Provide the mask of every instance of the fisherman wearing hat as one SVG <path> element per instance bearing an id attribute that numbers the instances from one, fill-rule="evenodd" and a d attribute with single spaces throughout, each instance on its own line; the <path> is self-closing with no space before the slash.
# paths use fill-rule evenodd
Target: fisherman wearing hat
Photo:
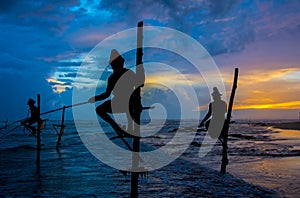
<path id="1" fill-rule="evenodd" d="M 221 99 L 222 94 L 221 94 L 217 88 L 218 87 L 214 87 L 213 89 L 212 96 L 213 100 L 214 101 L 209 104 L 209 108 L 207 113 L 203 119 L 198 126 L 199 128 L 204 127 L 204 123 L 205 127 L 208 131 L 209 135 L 213 138 L 217 138 L 220 136 L 223 125 L 225 121 L 225 115 L 227 111 L 227 107 L 226 102 Z"/>
<path id="2" fill-rule="evenodd" d="M 29 98 L 27 104 L 29 106 L 30 110 L 30 117 L 27 118 L 21 122 L 21 124 L 30 129 L 31 129 L 32 133 L 36 133 L 36 130 L 34 126 L 30 126 L 33 124 L 37 122 L 38 122 L 38 109 L 35 105 L 34 106 L 35 102 L 32 98 Z"/>
<path id="3" fill-rule="evenodd" d="M 113 49 L 111 52 L 109 64 L 110 64 L 114 72 L 109 76 L 107 86 L 105 92 L 99 95 L 90 98 L 87 102 L 93 103 L 97 101 L 101 101 L 107 99 L 111 94 L 113 95 L 112 99 L 108 100 L 104 102 L 96 108 L 96 112 L 104 121 L 108 122 L 115 131 L 120 134 L 123 134 L 124 132 L 111 116 L 108 114 L 119 113 L 126 113 L 128 121 L 128 126 L 129 130 L 132 129 L 132 119 L 130 115 L 129 108 L 129 100 L 134 90 L 135 82 L 135 74 L 132 70 L 124 68 L 125 59 L 119 54 L 117 50 Z"/>

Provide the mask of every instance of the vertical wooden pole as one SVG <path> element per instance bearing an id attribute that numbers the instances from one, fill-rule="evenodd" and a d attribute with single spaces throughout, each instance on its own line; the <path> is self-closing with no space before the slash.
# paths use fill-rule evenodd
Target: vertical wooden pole
<path id="1" fill-rule="evenodd" d="M 137 117 L 140 117 L 140 113 L 138 112 L 137 111 L 135 117 L 136 117 L 134 120 L 134 132 L 135 136 L 133 140 L 133 150 L 132 163 L 132 167 L 133 171 L 131 177 L 131 197 L 134 198 L 138 197 L 138 186 L 139 172 L 137 172 L 139 168 L 139 162 L 140 140 L 140 118 Z"/>
<path id="2" fill-rule="evenodd" d="M 61 126 L 59 135 L 56 146 L 56 149 L 59 149 L 60 144 L 62 136 L 63 135 L 65 126 L 64 125 L 65 111 L 66 107 L 64 106 L 63 105 L 62 114 Z"/>
<path id="3" fill-rule="evenodd" d="M 136 62 L 136 75 L 139 82 L 133 94 L 132 95 L 133 99 L 132 103 L 133 103 L 130 108 L 133 108 L 133 112 L 134 128 L 133 151 L 132 162 L 132 167 L 133 171 L 131 175 L 131 197 L 135 198 L 138 197 L 138 185 L 139 171 L 138 173 L 139 164 L 140 156 L 139 158 L 140 144 L 140 116 L 142 111 L 141 96 L 141 87 L 144 86 L 145 75 L 142 61 L 143 51 L 143 20 L 138 23 L 137 37 L 137 41 Z"/>
<path id="4" fill-rule="evenodd" d="M 38 119 L 37 134 L 37 146 L 36 151 L 37 149 L 36 160 L 36 167 L 38 171 L 40 167 L 40 157 L 41 145 L 40 130 L 41 121 L 40 120 L 40 94 L 38 94 L 37 97 L 38 107 L 37 105 L 38 111 Z"/>
<path id="5" fill-rule="evenodd" d="M 224 131 L 224 137 L 222 145 L 223 146 L 222 157 L 222 161 L 220 173 L 225 174 L 226 172 L 226 167 L 228 163 L 228 157 L 227 152 L 228 148 L 227 146 L 228 136 L 229 124 L 230 122 L 233 105 L 234 98 L 236 89 L 237 87 L 238 75 L 239 69 L 237 68 L 235 68 L 233 85 L 232 88 L 229 104 L 228 109 L 226 121 L 225 121 L 223 129 Z"/>

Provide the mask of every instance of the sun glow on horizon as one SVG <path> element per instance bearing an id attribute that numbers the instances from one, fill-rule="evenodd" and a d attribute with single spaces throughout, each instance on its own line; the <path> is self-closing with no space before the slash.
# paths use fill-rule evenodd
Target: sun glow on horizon
<path id="1" fill-rule="evenodd" d="M 236 92 L 233 110 L 239 110 L 254 109 L 259 110 L 272 109 L 291 110 L 300 109 L 300 95 L 299 91 L 300 87 L 300 80 L 299 75 L 300 69 L 295 67 L 287 68 L 281 69 L 283 68 L 273 69 L 272 71 L 263 69 L 269 67 L 261 67 L 260 71 L 256 69 L 241 70 L 238 82 L 238 87 Z M 228 92 L 229 97 L 232 84 L 232 76 L 231 71 L 223 71 L 222 74 L 224 78 Z"/>
<path id="2" fill-rule="evenodd" d="M 274 103 L 262 104 L 244 105 L 240 105 L 238 104 L 234 105 L 234 109 L 238 110 L 245 109 L 300 109 L 300 101 L 288 101 L 290 102 Z"/>

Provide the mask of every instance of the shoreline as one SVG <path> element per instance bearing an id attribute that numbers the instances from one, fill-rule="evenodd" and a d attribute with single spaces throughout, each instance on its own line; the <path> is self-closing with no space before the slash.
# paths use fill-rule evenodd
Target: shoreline
<path id="1" fill-rule="evenodd" d="M 254 127 L 255 125 L 258 126 L 263 126 L 276 128 L 280 129 L 295 130 L 299 130 L 300 132 L 300 121 L 295 121 L 291 122 L 269 122 L 263 123 L 261 122 L 257 123 L 253 123 Z"/>
<path id="2" fill-rule="evenodd" d="M 269 124 L 275 128 L 283 129 L 298 130 L 300 131 L 300 121 L 298 122 L 287 122 L 279 123 L 275 123 Z"/>
<path id="3" fill-rule="evenodd" d="M 266 130 L 266 132 L 254 136 L 247 134 L 240 137 L 245 137 L 244 141 L 254 142 L 257 141 L 257 144 L 253 143 L 253 147 L 262 146 L 261 150 L 265 151 L 256 156 L 256 160 L 236 163 L 230 167 L 229 165 L 229 172 L 234 175 L 250 183 L 274 190 L 277 192 L 279 197 L 294 197 L 298 195 L 299 191 L 297 187 L 299 180 L 297 174 L 299 171 L 299 157 L 300 147 L 298 141 L 300 138 L 300 121 L 293 121 L 263 122 L 249 123 L 249 126 L 258 127 L 257 132 Z M 281 149 L 285 150 L 286 148 L 290 152 L 283 154 L 280 153 Z M 249 170 L 256 173 L 252 175 L 244 170 Z M 278 145 L 277 148 L 271 148 L 271 144 Z M 261 143 L 266 137 L 268 140 Z M 276 149 L 278 149 L 279 153 L 275 153 Z M 239 160 L 243 158 L 241 155 Z M 279 179 L 282 182 L 278 182 Z"/>

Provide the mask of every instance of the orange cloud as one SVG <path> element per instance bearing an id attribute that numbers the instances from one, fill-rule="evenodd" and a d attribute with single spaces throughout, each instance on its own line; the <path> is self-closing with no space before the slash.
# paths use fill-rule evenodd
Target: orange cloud
<path id="1" fill-rule="evenodd" d="M 262 70 L 253 70 L 241 71 L 238 82 L 238 88 L 236 92 L 236 96 L 235 100 L 234 109 L 300 109 L 300 80 L 299 76 L 300 68 L 286 68 L 284 69 L 279 69 L 270 71 L 261 69 Z M 226 87 L 227 90 L 231 90 L 232 80 L 232 75 L 227 72 L 221 73 L 225 79 Z"/>
<path id="2" fill-rule="evenodd" d="M 56 80 L 57 79 L 50 78 L 48 78 L 46 79 L 48 83 L 53 83 L 63 85 L 64 83 L 64 82 Z"/>
<path id="3" fill-rule="evenodd" d="M 70 85 L 66 85 L 64 82 L 56 80 L 57 79 L 50 78 L 48 78 L 46 79 L 49 84 L 51 84 L 51 86 L 54 92 L 56 93 L 60 93 L 65 92 L 67 88 L 72 88 L 72 86 Z"/>
<path id="4" fill-rule="evenodd" d="M 261 104 L 243 105 L 236 104 L 234 105 L 234 109 L 238 110 L 245 109 L 299 109 L 300 107 L 300 101 L 291 101 L 287 102 L 277 103 Z"/>
<path id="5" fill-rule="evenodd" d="M 190 79 L 191 75 L 186 75 L 188 76 L 175 74 L 169 73 L 165 73 L 163 74 L 147 75 L 145 80 L 147 81 L 144 83 L 149 83 L 149 84 L 153 83 L 157 83 L 167 85 L 184 85 L 186 86 L 194 84 L 199 84 L 199 80 L 201 83 L 201 76 L 198 77 L 200 78 L 196 80 Z"/>

